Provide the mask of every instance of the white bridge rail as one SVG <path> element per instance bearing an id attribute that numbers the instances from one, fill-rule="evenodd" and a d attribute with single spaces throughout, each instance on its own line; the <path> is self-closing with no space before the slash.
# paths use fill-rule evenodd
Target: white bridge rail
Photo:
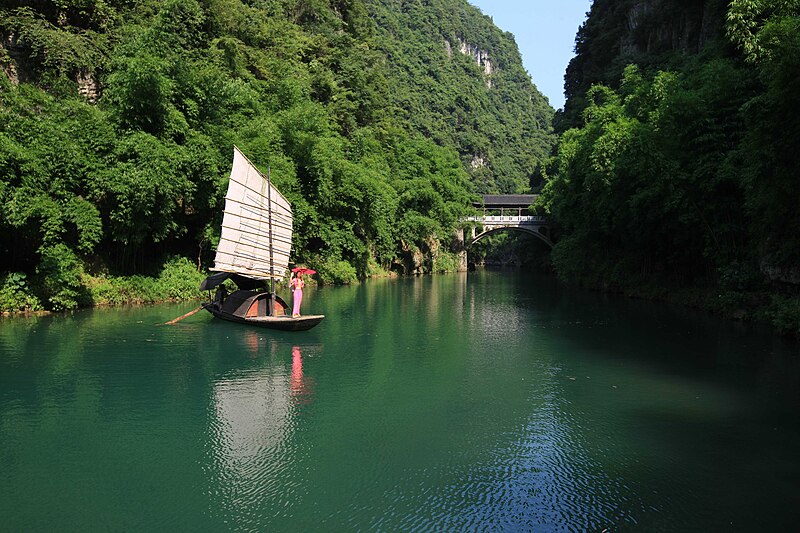
<path id="1" fill-rule="evenodd" d="M 514 228 L 534 234 L 552 248 L 553 244 L 550 238 L 550 229 L 547 217 L 538 215 L 493 215 L 475 216 L 467 217 L 467 221 L 474 223 L 482 228 L 479 233 L 474 225 L 471 229 L 471 235 L 467 240 L 470 245 L 489 233 L 506 228 Z"/>
<path id="2" fill-rule="evenodd" d="M 466 218 L 468 221 L 480 223 L 487 226 L 496 225 L 542 225 L 547 223 L 547 218 L 544 216 L 529 215 L 521 216 L 508 216 L 503 215 L 499 216 L 475 216 Z"/>

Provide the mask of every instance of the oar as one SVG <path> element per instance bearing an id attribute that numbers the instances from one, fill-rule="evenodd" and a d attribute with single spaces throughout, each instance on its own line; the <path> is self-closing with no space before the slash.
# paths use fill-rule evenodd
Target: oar
<path id="1" fill-rule="evenodd" d="M 203 309 L 203 305 L 179 317 L 169 321 L 164 324 L 166 325 L 172 325 L 194 314 Z"/>

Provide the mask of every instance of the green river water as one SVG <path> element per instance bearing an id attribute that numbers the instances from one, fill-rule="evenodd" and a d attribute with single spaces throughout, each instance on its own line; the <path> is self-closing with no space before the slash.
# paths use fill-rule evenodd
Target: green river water
<path id="1" fill-rule="evenodd" d="M 769 333 L 681 308 L 569 290 L 528 273 L 480 271 L 467 274 L 371 281 L 352 287 L 307 289 L 302 311 L 328 315 L 322 324 L 309 332 L 283 333 L 220 321 L 202 311 L 173 326 L 158 325 L 196 307 L 197 303 L 87 310 L 65 315 L 0 319 L 0 531 L 790 531 L 800 522 L 800 359 L 798 344 Z"/>

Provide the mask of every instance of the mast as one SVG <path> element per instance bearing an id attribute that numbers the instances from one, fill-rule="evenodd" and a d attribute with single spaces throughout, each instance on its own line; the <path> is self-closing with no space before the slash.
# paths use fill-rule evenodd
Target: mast
<path id="1" fill-rule="evenodd" d="M 268 165 L 267 180 L 267 184 L 268 214 L 269 256 L 271 288 L 270 291 L 273 295 L 275 292 L 274 268 L 273 247 L 273 236 L 272 221 L 271 182 L 271 167 Z"/>

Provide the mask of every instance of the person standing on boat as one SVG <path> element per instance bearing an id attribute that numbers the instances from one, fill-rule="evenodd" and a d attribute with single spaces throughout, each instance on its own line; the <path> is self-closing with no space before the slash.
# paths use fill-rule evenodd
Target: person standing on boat
<path id="1" fill-rule="evenodd" d="M 298 273 L 291 279 L 290 283 L 293 289 L 293 317 L 300 317 L 300 308 L 303 296 L 303 290 L 305 283 L 302 277 L 302 273 Z"/>

